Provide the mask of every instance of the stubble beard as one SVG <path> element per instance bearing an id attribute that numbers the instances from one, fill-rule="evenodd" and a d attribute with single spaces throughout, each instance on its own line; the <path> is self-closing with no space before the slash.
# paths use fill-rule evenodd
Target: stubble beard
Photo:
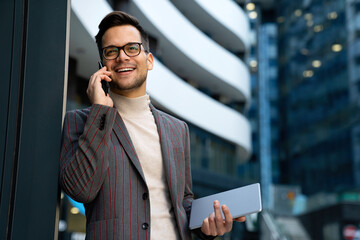
<path id="1" fill-rule="evenodd" d="M 110 82 L 110 88 L 116 90 L 123 91 L 127 91 L 132 90 L 138 88 L 142 86 L 146 80 L 147 76 L 147 73 L 144 74 L 135 78 L 133 82 L 127 85 L 122 84 L 122 82 L 120 81 L 118 82 L 114 81 Z"/>

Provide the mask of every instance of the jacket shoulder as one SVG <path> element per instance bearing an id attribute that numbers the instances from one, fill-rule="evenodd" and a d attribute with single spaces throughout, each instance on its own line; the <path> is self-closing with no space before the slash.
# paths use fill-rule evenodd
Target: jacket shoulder
<path id="1" fill-rule="evenodd" d="M 91 109 L 91 107 L 87 107 L 89 108 L 78 109 L 70 110 L 66 112 L 65 120 L 66 118 L 71 119 L 79 119 L 83 121 L 81 122 L 86 122 L 87 119 L 90 113 Z"/>

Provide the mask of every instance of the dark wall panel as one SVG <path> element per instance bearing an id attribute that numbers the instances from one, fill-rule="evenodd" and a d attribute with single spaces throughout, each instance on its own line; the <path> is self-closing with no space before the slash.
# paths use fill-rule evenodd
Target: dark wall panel
<path id="1" fill-rule="evenodd" d="M 64 84 L 66 77 L 66 65 L 68 57 L 67 48 L 67 22 L 69 14 L 69 4 L 67 0 L 40 0 L 36 1 L 18 0 L 2 0 L 0 5 L 1 26 L 8 38 L 0 38 L 1 64 L 0 68 L 2 77 L 0 92 L 1 115 L 0 120 L 0 179 L 1 183 L 0 208 L 0 239 L 53 239 L 56 222 L 56 209 L 58 197 L 58 172 L 63 102 Z"/>

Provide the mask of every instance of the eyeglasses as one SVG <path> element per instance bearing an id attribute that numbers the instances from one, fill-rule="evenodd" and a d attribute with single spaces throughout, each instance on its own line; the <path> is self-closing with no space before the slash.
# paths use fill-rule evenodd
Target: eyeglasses
<path id="1" fill-rule="evenodd" d="M 102 51 L 103 57 L 108 60 L 112 60 L 117 58 L 119 56 L 120 52 L 120 50 L 123 50 L 126 55 L 130 57 L 134 57 L 140 54 L 141 50 L 141 47 L 142 43 L 135 42 L 131 42 L 121 47 L 111 46 L 103 48 Z"/>

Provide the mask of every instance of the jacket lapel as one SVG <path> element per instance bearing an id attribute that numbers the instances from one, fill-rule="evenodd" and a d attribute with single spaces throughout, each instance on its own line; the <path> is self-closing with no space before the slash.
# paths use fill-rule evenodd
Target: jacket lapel
<path id="1" fill-rule="evenodd" d="M 171 135 L 172 137 L 171 129 L 168 121 L 164 120 L 164 118 L 160 116 L 159 111 L 150 103 L 150 108 L 153 114 L 158 131 L 159 135 L 165 173 L 171 197 L 173 203 L 176 204 L 176 167 L 174 161 L 174 153 L 172 152 L 174 148 L 173 143 L 176 140 L 172 140 Z M 122 146 L 133 164 L 142 177 L 146 183 L 144 174 L 139 160 L 132 142 L 130 136 L 122 119 L 120 115 L 117 112 L 114 125 L 113 130 Z"/>
<path id="2" fill-rule="evenodd" d="M 175 205 L 176 201 L 176 167 L 174 161 L 174 155 L 172 151 L 174 147 L 173 142 L 171 138 L 171 130 L 169 126 L 169 122 L 160 115 L 158 110 L 150 103 L 150 107 L 155 119 L 158 130 L 159 135 L 163 161 L 164 165 L 164 169 L 172 201 Z"/>
<path id="3" fill-rule="evenodd" d="M 120 115 L 117 113 L 114 124 L 113 129 L 120 143 L 127 154 L 129 158 L 142 177 L 145 182 L 145 179 L 143 171 L 139 160 L 132 142 L 130 136 L 122 119 Z"/>

